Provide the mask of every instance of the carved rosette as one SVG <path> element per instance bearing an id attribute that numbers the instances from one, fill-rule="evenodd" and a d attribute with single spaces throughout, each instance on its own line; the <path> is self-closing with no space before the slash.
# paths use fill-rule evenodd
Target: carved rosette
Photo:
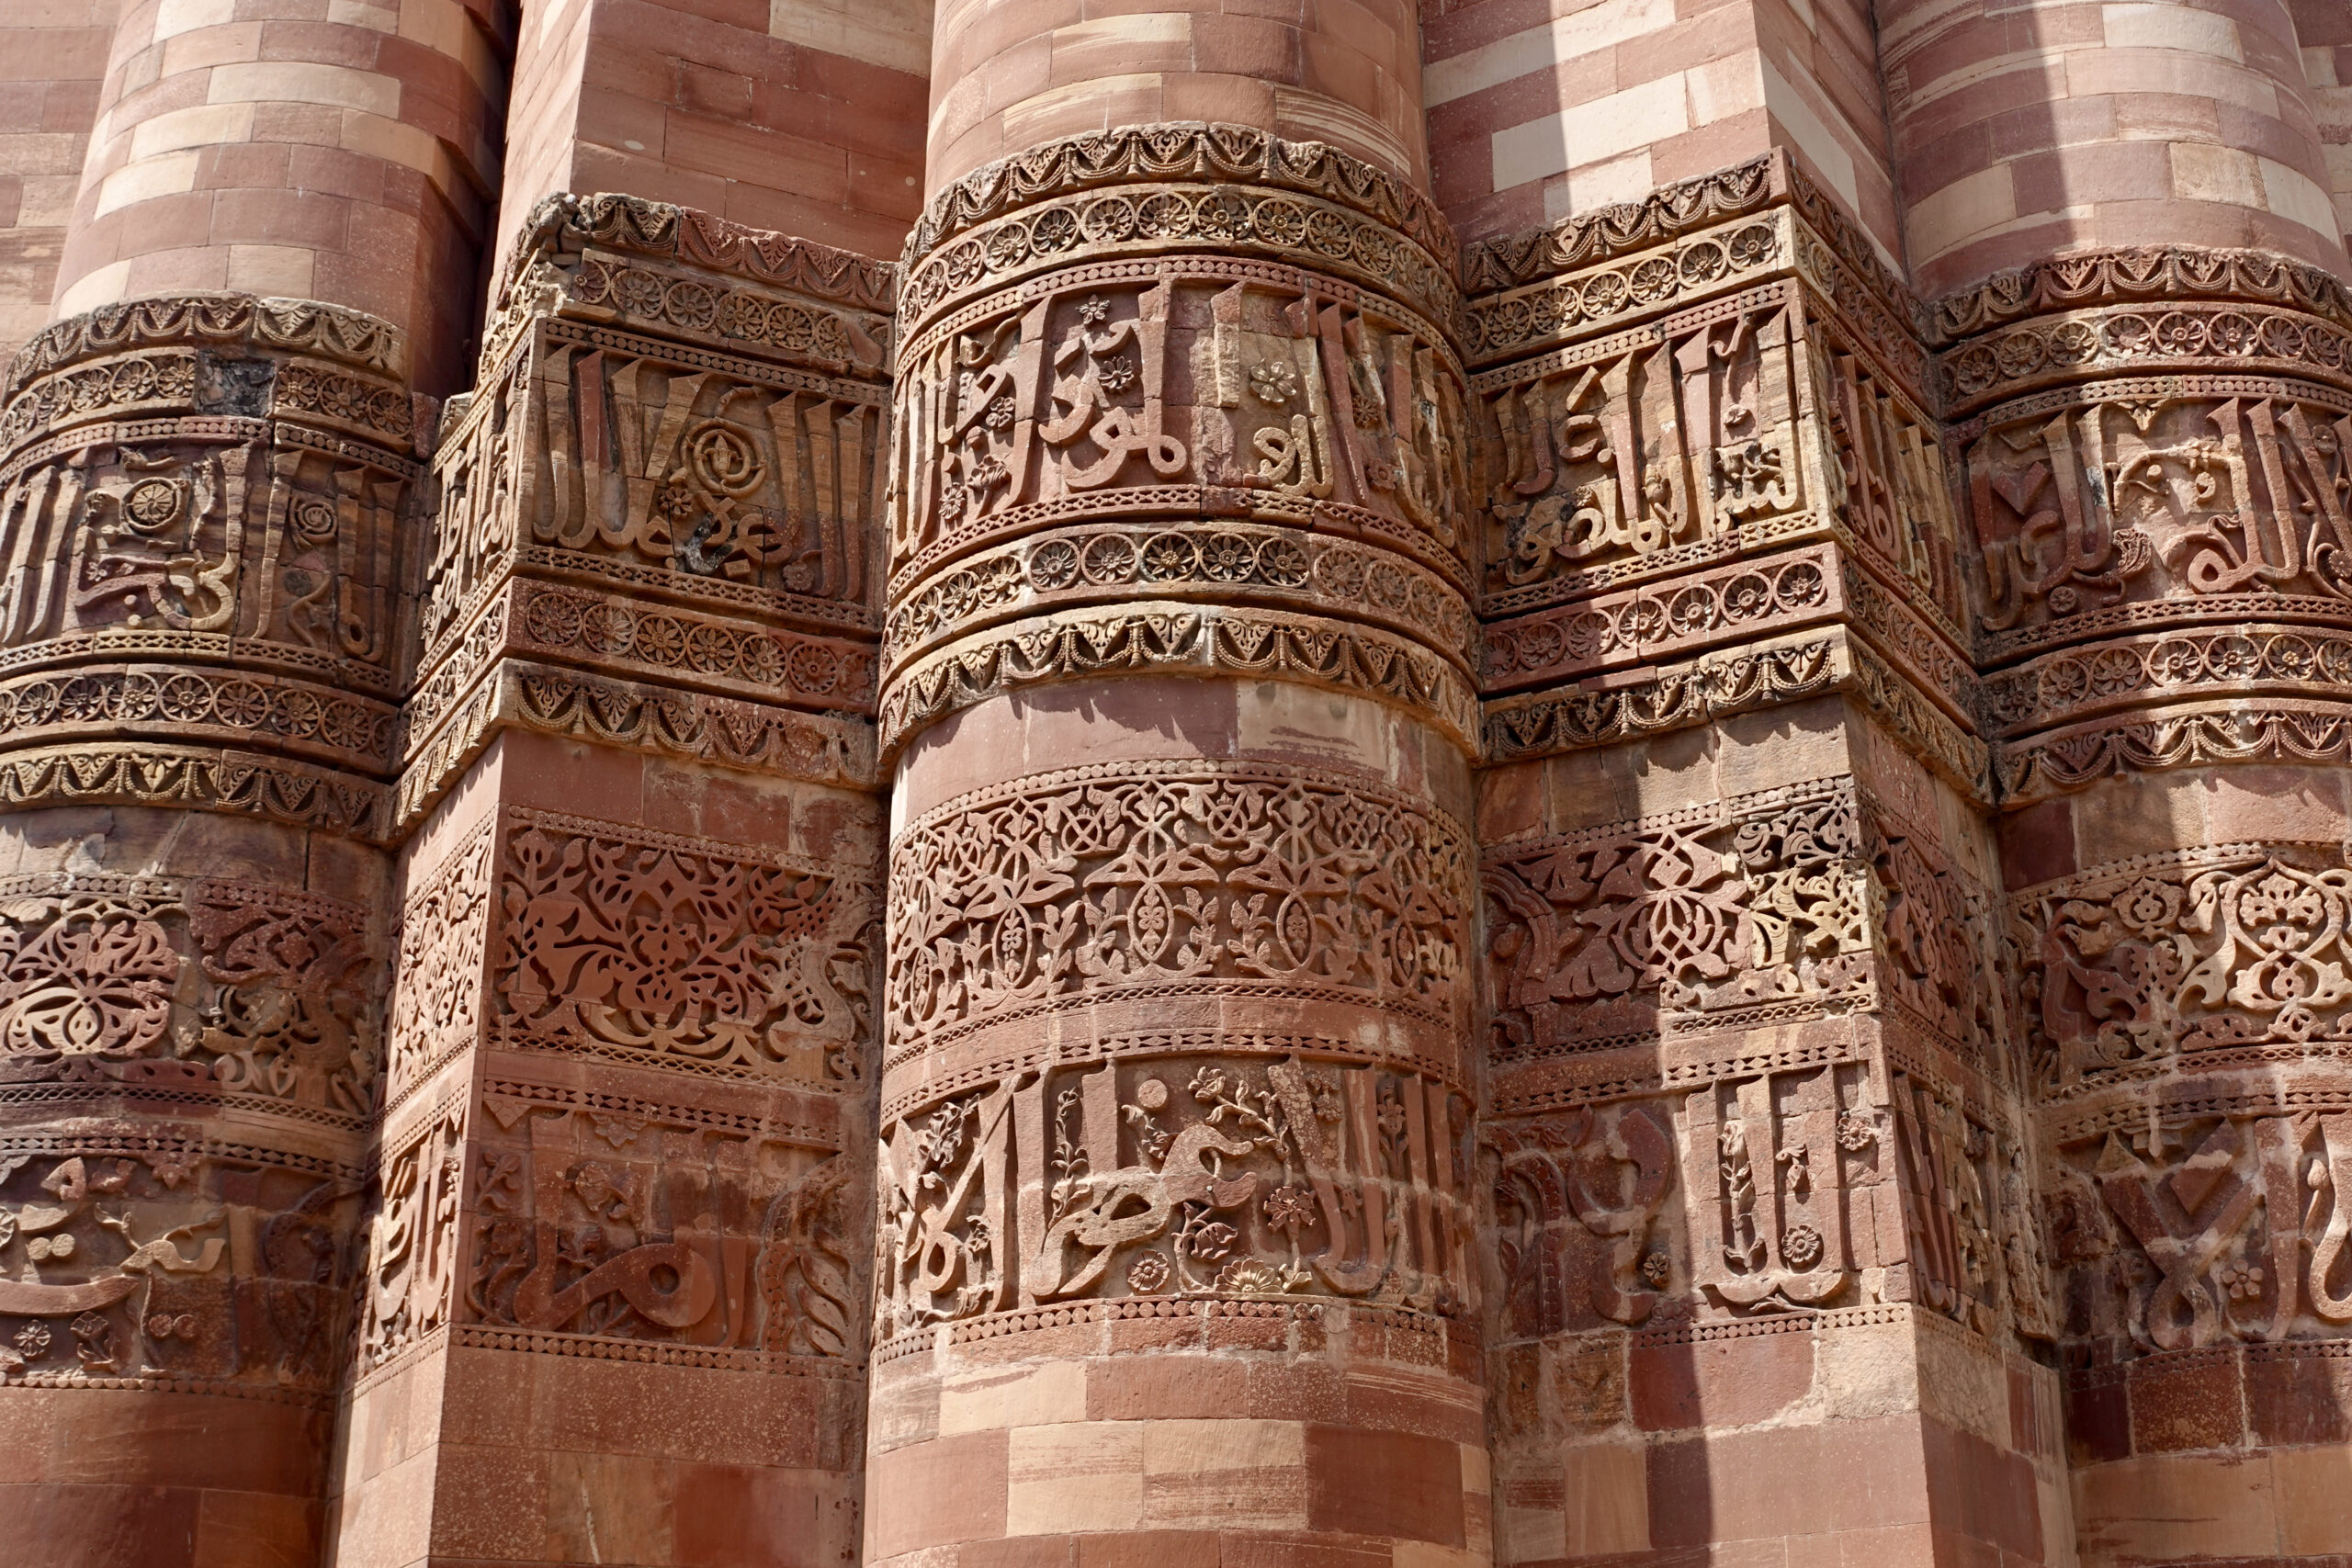
<path id="1" fill-rule="evenodd" d="M 881 562 L 870 559 L 888 423 L 883 388 L 896 276 L 892 267 L 684 209 L 613 195 L 547 200 L 515 246 L 486 339 L 476 391 L 451 408 L 435 461 L 441 499 L 423 570 L 419 673 L 401 750 L 400 820 L 419 818 L 501 728 L 519 727 L 829 784 L 869 784 Z"/>
<path id="2" fill-rule="evenodd" d="M 221 294 L 135 300 L 56 323 L 27 345 L 11 367 L 0 424 L 0 531 L 11 564 L 0 594 L 0 793 L 10 805 L 158 802 L 251 813 L 379 841 L 392 831 L 386 780 L 395 763 L 398 684 L 410 635 L 406 528 L 433 412 L 403 385 L 405 347 L 394 329 L 369 317 L 313 302 Z"/>
<path id="3" fill-rule="evenodd" d="M 1245 127 L 1152 126 L 1050 143 L 943 191 L 910 243 L 899 316 L 888 523 L 890 606 L 879 741 L 886 758 L 933 718 L 1018 686 L 1115 671 L 1274 678 L 1359 694 L 1419 711 L 1473 746 L 1464 374 L 1453 345 L 1459 311 L 1449 234 L 1427 200 L 1385 175 L 1319 144 L 1291 144 Z"/>

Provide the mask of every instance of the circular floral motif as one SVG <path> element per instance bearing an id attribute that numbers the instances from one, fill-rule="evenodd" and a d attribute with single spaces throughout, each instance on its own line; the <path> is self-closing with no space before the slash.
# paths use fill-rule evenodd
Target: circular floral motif
<path id="1" fill-rule="evenodd" d="M 1145 197 L 1136 208 L 1136 232 L 1144 239 L 1164 239 L 1182 237 L 1193 229 L 1193 207 L 1182 195 L 1172 191 L 1159 191 Z"/>
<path id="2" fill-rule="evenodd" d="M 1801 1271 L 1811 1269 L 1822 1260 L 1825 1249 L 1823 1238 L 1816 1228 L 1808 1224 L 1801 1223 L 1785 1229 L 1781 1238 L 1781 1254 L 1785 1262 L 1792 1268 Z"/>
<path id="3" fill-rule="evenodd" d="M 155 712 L 160 701 L 160 689 L 156 681 L 148 675 L 134 672 L 126 676 L 112 694 L 108 705 L 108 716 L 118 720 L 134 720 L 146 718 Z"/>
<path id="4" fill-rule="evenodd" d="M 667 615 L 654 614 L 639 617 L 633 642 L 634 650 L 638 658 L 647 662 L 666 666 L 675 666 L 683 660 L 685 643 L 685 627 L 677 618 Z"/>
<path id="5" fill-rule="evenodd" d="M 841 673 L 840 659 L 833 651 L 820 645 L 804 643 L 794 647 L 786 660 L 785 678 L 793 688 L 814 695 L 830 692 L 839 681 Z"/>
<path id="6" fill-rule="evenodd" d="M 221 687 L 214 696 L 214 710 L 219 719 L 225 724 L 243 728 L 258 728 L 269 714 L 270 703 L 268 694 L 257 684 L 245 681 L 232 681 Z"/>
<path id="7" fill-rule="evenodd" d="M 1270 584 L 1288 588 L 1301 588 L 1308 581 L 1312 563 L 1305 547 L 1296 540 L 1282 536 L 1266 537 L 1257 546 L 1256 561 L 1259 575 Z"/>
<path id="8" fill-rule="evenodd" d="M 2177 355 L 2194 354 L 2205 344 L 2207 326 L 2202 319 L 2186 312 L 2172 311 L 2158 319 L 2154 331 L 2154 343 L 2161 352 Z"/>
<path id="9" fill-rule="evenodd" d="M 1259 239 L 1271 245 L 1294 249 L 1304 243 L 1307 221 L 1306 212 L 1296 203 L 1283 197 L 1260 202 L 1250 219 Z"/>
<path id="10" fill-rule="evenodd" d="M 685 655 L 688 665 L 698 672 L 714 675 L 730 674 L 738 660 L 736 636 L 727 628 L 705 623 L 695 626 L 686 636 Z"/>
<path id="11" fill-rule="evenodd" d="M 1693 635 L 1708 628 L 1715 620 L 1717 606 L 1714 595 L 1703 585 L 1694 585 L 1678 592 L 1668 603 L 1668 618 L 1676 634 L 1685 636 Z"/>
<path id="12" fill-rule="evenodd" d="M 28 1359 L 38 1359 L 46 1353 L 52 1342 L 51 1331 L 43 1324 L 34 1320 L 22 1325 L 12 1338 L 19 1352 Z"/>
<path id="13" fill-rule="evenodd" d="M 1695 286 L 1711 282 L 1724 276 L 1730 267 L 1724 247 L 1711 241 L 1692 244 L 1678 260 L 1677 268 L 1683 285 Z"/>
<path id="14" fill-rule="evenodd" d="M 1252 575 L 1256 562 L 1256 551 L 1250 540 L 1240 535 L 1221 533 L 1211 536 L 1199 546 L 1202 574 L 1213 581 L 1226 582 L 1245 581 Z"/>
<path id="15" fill-rule="evenodd" d="M 2086 362 L 2097 354 L 2098 344 L 2098 333 L 2089 323 L 2075 321 L 2061 323 L 2050 334 L 2048 341 L 2051 358 L 2057 363 L 2072 366 Z"/>
<path id="16" fill-rule="evenodd" d="M 612 655 L 623 654 L 631 645 L 635 632 L 635 615 L 624 606 L 599 601 L 585 606 L 581 613 L 581 642 L 594 650 Z"/>
<path id="17" fill-rule="evenodd" d="M 107 693 L 99 682 L 87 676 L 79 676 L 68 681 L 61 691 L 58 705 L 58 717 L 69 722 L 90 722 L 105 716 L 107 705 Z"/>
<path id="18" fill-rule="evenodd" d="M 1110 197 L 1089 203 L 1082 210 L 1080 222 L 1086 239 L 1093 243 L 1108 243 L 1128 239 L 1136 231 L 1137 219 L 1134 204 L 1125 197 Z"/>
<path id="19" fill-rule="evenodd" d="M 557 647 L 570 647 L 579 636 L 582 625 L 579 604 L 566 595 L 556 593 L 538 593 L 530 600 L 525 614 L 525 631 L 533 641 Z"/>
<path id="20" fill-rule="evenodd" d="M 1660 256 L 1652 256 L 1636 265 L 1632 270 L 1629 279 L 1630 291 L 1634 299 L 1643 303 L 1653 303 L 1671 297 L 1679 290 L 1678 268 L 1670 258 Z"/>
<path id="21" fill-rule="evenodd" d="M 2229 355 L 2244 355 L 2252 352 L 2257 337 L 2257 328 L 2251 319 L 2237 311 L 2225 311 L 2211 317 L 2206 325 L 2206 342 L 2214 352 Z"/>
<path id="22" fill-rule="evenodd" d="M 1182 580 L 1193 576 L 1197 565 L 1197 554 L 1191 541 L 1181 535 L 1170 532 L 1156 535 L 1147 542 L 1141 555 L 1141 574 L 1146 581 L 1166 581 Z"/>
<path id="23" fill-rule="evenodd" d="M 158 705 L 164 718 L 179 723 L 199 722 L 209 714 L 211 705 L 211 690 L 208 682 L 194 675 L 181 674 L 166 679 L 160 690 Z M 19 720 L 23 722 L 27 692 L 21 692 L 17 694 L 16 710 Z"/>
<path id="24" fill-rule="evenodd" d="M 321 727 L 322 705 L 314 695 L 305 692 L 279 690 L 272 702 L 269 727 L 274 732 L 305 739 L 316 736 Z"/>
<path id="25" fill-rule="evenodd" d="M 1358 597 L 1363 590 L 1366 563 L 1364 558 L 1355 550 L 1344 548 L 1329 549 L 1317 560 L 1314 570 L 1319 585 L 1325 592 L 1336 598 L 1349 600 Z"/>
<path id="26" fill-rule="evenodd" d="M 1080 570 L 1079 553 L 1076 546 L 1065 538 L 1041 543 L 1031 551 L 1026 563 L 1026 572 L 1031 584 L 1039 591 L 1052 591 L 1067 587 L 1076 581 Z"/>
<path id="27" fill-rule="evenodd" d="M 1400 612 L 1409 601 L 1409 579 L 1402 568 L 1388 559 L 1375 559 L 1367 570 L 1364 592 L 1371 603 L 1382 609 L 1393 613 Z"/>
<path id="28" fill-rule="evenodd" d="M 1583 287 L 1581 296 L 1584 310 L 1589 316 L 1599 317 L 1612 313 L 1623 307 L 1629 292 L 1629 287 L 1624 277 L 1615 272 L 1607 272 L 1591 278 Z"/>
<path id="29" fill-rule="evenodd" d="M 739 652 L 743 676 L 748 680 L 763 684 L 774 684 L 782 673 L 784 654 L 773 638 L 754 634 L 742 639 Z"/>
<path id="30" fill-rule="evenodd" d="M 178 515 L 183 503 L 179 486 L 167 479 L 149 479 L 133 485 L 128 492 L 123 502 L 124 513 L 133 525 L 142 530 L 153 530 L 168 525 Z"/>
<path id="31" fill-rule="evenodd" d="M 1130 581 L 1136 570 L 1137 556 L 1132 541 L 1122 535 L 1104 535 L 1089 541 L 1080 555 L 1081 570 L 1087 581 L 1094 584 L 1122 583 Z"/>
<path id="32" fill-rule="evenodd" d="M 1000 226 L 989 235 L 985 247 L 988 263 L 991 270 L 1003 271 L 1018 265 L 1028 257 L 1031 248 L 1029 232 L 1024 225 L 1015 221 Z"/>
<path id="33" fill-rule="evenodd" d="M 1069 249 L 1078 242 L 1079 223 L 1077 217 L 1065 207 L 1046 209 L 1032 219 L 1030 225 L 1030 242 L 1036 252 L 1043 254 L 1051 254 Z"/>
<path id="34" fill-rule="evenodd" d="M 664 312 L 673 322 L 694 331 L 708 332 L 716 325 L 718 318 L 718 300 L 710 288 L 690 280 L 680 280 L 670 285 L 664 297 Z"/>
<path id="35" fill-rule="evenodd" d="M 1165 1288 L 1170 1274 L 1170 1266 L 1165 1255 L 1156 1251 L 1142 1253 L 1131 1262 L 1126 1272 L 1126 1280 L 1131 1290 L 1143 1294 L 1154 1293 Z"/>
<path id="36" fill-rule="evenodd" d="M 1671 1279 L 1672 1270 L 1670 1258 L 1664 1251 L 1651 1251 L 1644 1256 L 1639 1266 L 1639 1270 L 1645 1281 L 1654 1290 L 1665 1290 Z"/>

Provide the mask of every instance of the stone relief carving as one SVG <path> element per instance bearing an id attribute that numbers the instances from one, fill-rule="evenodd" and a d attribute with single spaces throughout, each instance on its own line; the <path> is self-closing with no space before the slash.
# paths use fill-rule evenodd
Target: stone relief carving
<path id="1" fill-rule="evenodd" d="M 1461 828 L 1426 805 L 1366 781 L 1314 772 L 1203 761 L 1064 771 L 944 806 L 901 830 L 891 849 L 887 1010 L 892 1057 L 986 1023 L 1021 1024 L 1079 1002 L 1095 1005 L 1117 996 L 1308 995 L 1398 1015 L 1441 1032 L 1455 1026 L 1467 1001 L 1459 976 L 1467 912 L 1468 843 Z"/>
<path id="2" fill-rule="evenodd" d="M 1496 1268 L 1492 1307 L 1507 1337 L 1530 1337 L 1645 1323 L 1679 1276 L 1662 1213 L 1679 1160 L 1671 1118 L 1646 1105 L 1634 1104 L 1484 1123 L 1479 1135 L 1494 1211 L 1489 1255 Z"/>
<path id="3" fill-rule="evenodd" d="M 549 1108 L 491 1094 L 487 1123 L 469 1145 L 474 1175 L 461 1313 L 466 1323 L 529 1332 L 524 1347 L 548 1351 L 575 1337 L 671 1344 L 732 1355 L 703 1363 L 751 1368 L 798 1357 L 853 1361 L 864 1353 L 863 1292 L 856 1230 L 865 1210 L 847 1156 L 762 1135 L 745 1135 L 650 1105 L 623 1113 Z"/>
<path id="4" fill-rule="evenodd" d="M 164 1386 L 323 1401 L 338 1380 L 358 1258 L 355 1241 L 363 1189 L 348 1175 L 314 1172 L 257 1157 L 218 1157 L 187 1131 L 99 1125 L 0 1151 L 0 1381 L 47 1386 Z"/>
<path id="5" fill-rule="evenodd" d="M 2011 901 L 2018 998 L 2033 1081 L 2043 1095 L 2062 1095 L 2213 1053 L 2229 1061 L 2300 1058 L 2323 1043 L 2352 1036 L 2352 950 L 2343 946 L 2352 911 L 2352 876 L 2339 845 L 2222 844 L 2121 863 L 2018 893 Z"/>
<path id="6" fill-rule="evenodd" d="M 1106 513 L 1222 514 L 1358 535 L 1411 554 L 1453 577 L 1464 573 L 1458 498 L 1464 492 L 1461 373 L 1440 331 L 1407 311 L 1312 275 L 1188 256 L 1168 258 L 1134 280 L 1083 268 L 944 319 L 901 348 L 892 433 L 890 533 L 894 598 L 910 600 L 916 581 L 955 553 L 1012 534 Z"/>
<path id="7" fill-rule="evenodd" d="M 499 1041 L 730 1075 L 784 1078 L 835 1089 L 865 1082 L 873 1021 L 872 945 L 877 933 L 871 889 L 854 875 L 791 856 L 509 807 L 499 865 L 500 950 L 494 971 Z"/>
<path id="8" fill-rule="evenodd" d="M 182 1081 L 212 1085 L 248 1106 L 322 1111 L 345 1126 L 356 1126 L 377 1107 L 380 1072 L 376 997 L 383 977 L 382 953 L 358 905 L 310 893 L 229 879 L 133 878 L 87 873 L 17 875 L 0 885 L 0 1080 Z"/>
<path id="9" fill-rule="evenodd" d="M 1323 1296 L 1393 1303 L 1450 1315 L 1475 1310 L 1477 1288 L 1467 1260 L 1468 1102 L 1441 1082 L 1407 1072 L 1292 1057 L 1161 1057 L 1014 1077 L 890 1120 L 884 1128 L 876 1297 L 877 1340 L 935 1323 L 1046 1303 L 1116 1296 Z"/>
<path id="10" fill-rule="evenodd" d="M 2352 483 L 2352 400 L 2319 389 L 2257 379 L 2184 377 L 2112 381 L 2003 406 L 1968 443 L 1968 483 L 1986 592 L 1981 657 L 1996 658 L 2183 617 L 2341 614 L 2352 587 L 2352 530 L 2345 497 Z"/>
<path id="11" fill-rule="evenodd" d="M 2341 1336 L 2352 1312 L 2345 1277 L 2346 1194 L 2352 1180 L 2352 1126 L 2334 1092 L 2303 1094 L 2309 1108 L 2289 1111 L 2267 1094 L 2228 1097 L 2184 1114 L 2133 1115 L 2131 1125 L 2062 1129 L 2054 1259 L 2070 1278 L 2068 1336 L 2104 1359 L 2222 1345 Z"/>

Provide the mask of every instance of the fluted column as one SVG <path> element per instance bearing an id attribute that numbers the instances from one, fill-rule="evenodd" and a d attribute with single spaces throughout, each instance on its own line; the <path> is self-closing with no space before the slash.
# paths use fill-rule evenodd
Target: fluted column
<path id="1" fill-rule="evenodd" d="M 316 1554 L 333 1393 L 344 1365 L 380 1061 L 397 667 L 407 626 L 401 527 L 421 473 L 402 337 L 384 321 L 325 306 L 207 294 L 108 308 L 48 328 L 19 356 L 0 419 L 0 801 L 9 872 L 0 1150 L 7 1219 L 0 1410 L 30 1457 L 6 1478 L 11 1535 L 45 1562 L 188 1564 L 255 1552 L 300 1562 Z"/>
<path id="2" fill-rule="evenodd" d="M 2319 1500 L 2352 1432 L 2334 1372 L 2346 1319 L 2339 1245 L 2352 1183 L 2352 1076 L 2342 1064 L 2341 924 L 2352 809 L 2341 782 L 2352 713 L 2352 302 L 2323 147 L 2288 6 L 2212 10 L 2162 4 L 2094 8 L 1902 6 L 1882 11 L 1914 264 L 1940 298 L 1933 323 L 1983 593 L 1973 629 L 1999 787 L 2018 1041 L 2057 1267 L 2073 1489 L 2086 1563 L 2267 1559 L 2346 1550 Z M 2039 85 L 2014 107 L 1981 89 L 2006 75 Z"/>
<path id="3" fill-rule="evenodd" d="M 469 336 L 482 185 L 494 177 L 495 29 L 458 5 L 339 9 L 336 19 L 161 0 L 120 17 L 57 284 L 64 318 L 28 342 L 0 392 L 1 792 L 8 863 L 5 1147 L 5 1418 L 32 1457 L 6 1477 L 11 1535 L 42 1561 L 86 1565 L 317 1559 L 336 1387 L 345 1375 L 382 1086 L 398 708 L 410 648 L 413 522 L 435 411 L 414 389 L 447 389 Z"/>
<path id="4" fill-rule="evenodd" d="M 1170 124 L 1046 141 L 1004 109 L 1001 162 L 976 169 L 934 130 L 933 200 L 901 283 L 880 743 L 894 777 L 866 1547 L 870 1564 L 1085 1561 L 1307 1563 L 1342 1548 L 1380 1562 L 1485 1563 L 1489 1552 L 1472 1218 L 1467 965 L 1473 892 L 1462 375 L 1453 341 L 1452 240 L 1422 193 L 1410 144 L 1382 147 L 1373 73 L 1356 98 L 1288 84 L 1279 48 L 1228 73 L 1295 113 L 1374 162 L 1241 125 Z M 1147 118 L 1110 105 L 1135 38 L 1193 39 L 1148 54 L 1156 112 L 1207 76 L 1211 16 L 1179 12 L 1060 28 L 1050 41 L 1067 103 L 1095 94 L 1090 125 Z M 1326 7 L 1316 23 L 1266 28 L 1314 58 L 1345 25 Z M 942 50 L 1001 26 L 987 6 L 941 15 Z M 988 69 L 937 85 L 944 106 L 995 81 Z"/>

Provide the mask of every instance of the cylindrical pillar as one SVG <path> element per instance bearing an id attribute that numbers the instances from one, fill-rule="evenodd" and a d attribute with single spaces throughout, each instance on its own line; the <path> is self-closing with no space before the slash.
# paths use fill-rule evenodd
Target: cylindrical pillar
<path id="1" fill-rule="evenodd" d="M 2288 0 L 2260 0 L 2213 8 L 2166 0 L 2109 7 L 1988 0 L 1901 0 L 1878 7 L 1880 46 L 1914 288 L 1930 299 L 2059 253 L 2094 247 L 2185 245 L 2260 249 L 2341 271 L 2346 262 L 2309 85 Z"/>
<path id="2" fill-rule="evenodd" d="M 2352 815 L 2342 784 L 2352 703 L 2352 298 L 2290 8 L 2275 4 L 1898 7 L 1882 14 L 1915 266 L 1933 289 L 1951 430 L 1977 554 L 1976 657 L 1996 756 L 2004 872 L 2018 974 L 2014 1013 L 2056 1268 L 2074 1502 L 2085 1564 L 2267 1559 L 2323 1550 L 2308 1533 L 2321 1475 L 2341 1465 L 2346 1425 L 2331 1371 L 2347 1317 L 2340 1246 L 2352 1185 L 2352 1087 L 2329 1044 L 2352 1025 L 2337 952 Z M 2278 1479 L 2255 1493 L 2240 1479 L 2257 1468 Z"/>
<path id="3" fill-rule="evenodd" d="M 324 301 L 379 316 L 412 335 L 416 389 L 442 396 L 466 384 L 481 299 L 475 270 L 497 189 L 508 18 L 499 0 L 406 0 L 401 5 L 337 6 L 331 20 L 291 0 L 147 0 L 126 6 L 118 24 L 91 144 L 57 276 L 56 310 L 62 317 L 120 300 L 207 290 Z"/>
<path id="4" fill-rule="evenodd" d="M 407 529 L 433 419 L 413 389 L 448 389 L 467 362 L 482 188 L 492 178 L 498 49 L 482 18 L 455 4 L 340 7 L 331 22 L 301 8 L 155 0 L 122 16 L 57 286 L 65 318 L 33 338 L 13 366 L 0 417 L 0 803 L 11 894 L 2 910 L 0 1200 L 6 1209 L 0 1405 L 27 1458 L 7 1479 L 28 1553 L 78 1566 L 317 1560 L 322 1549 L 322 1501 L 362 1259 L 390 958 L 396 706 L 410 633 Z"/>
<path id="5" fill-rule="evenodd" d="M 1419 186 L 1419 153 L 1369 65 L 1344 93 L 1296 73 L 1351 24 L 1324 6 L 1312 25 L 1267 25 L 1265 49 L 1213 67 L 1206 42 L 1229 17 L 1177 11 L 1064 27 L 964 75 L 936 73 L 942 105 L 1090 101 L 1091 125 L 1148 118 L 1231 85 L 1293 107 L 1232 113 L 1374 153 L 1378 163 L 1232 124 L 1148 125 L 1053 141 L 1008 107 L 989 111 L 985 168 L 934 118 L 933 205 L 912 241 L 900 299 L 881 743 L 894 777 L 865 1560 L 870 1563 L 1156 1562 L 1487 1562 L 1490 1548 L 1472 1225 L 1467 960 L 1475 896 L 1462 373 L 1453 343 L 1452 240 Z M 987 48 L 1016 13 L 967 6 L 941 16 L 942 51 Z M 1009 62 L 1032 52 L 1053 68 L 1002 97 Z M 1139 110 L 1121 97 L 1148 56 L 1154 84 Z"/>

